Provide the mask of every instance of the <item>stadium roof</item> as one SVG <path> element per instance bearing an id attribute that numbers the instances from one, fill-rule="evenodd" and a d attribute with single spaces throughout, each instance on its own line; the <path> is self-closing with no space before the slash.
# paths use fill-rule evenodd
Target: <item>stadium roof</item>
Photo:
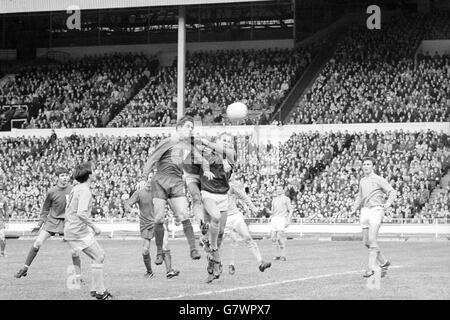
<path id="1" fill-rule="evenodd" d="M 1 6 L 0 11 L 1 14 L 28 12 L 40 12 L 73 10 L 73 6 L 77 6 L 81 10 L 106 9 L 141 7 L 185 5 L 201 5 L 227 3 L 262 2 L 271 0 L 7 0 L 0 1 Z"/>

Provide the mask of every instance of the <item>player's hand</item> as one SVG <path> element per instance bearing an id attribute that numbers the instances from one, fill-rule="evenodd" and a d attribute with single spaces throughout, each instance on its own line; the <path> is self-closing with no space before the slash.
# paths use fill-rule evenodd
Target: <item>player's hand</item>
<path id="1" fill-rule="evenodd" d="M 143 180 L 139 182 L 136 187 L 138 189 L 136 190 L 141 190 L 145 187 L 146 181 Z"/>
<path id="2" fill-rule="evenodd" d="M 383 206 L 382 206 L 384 210 L 387 210 L 390 206 L 387 204 L 383 204 Z"/>
<path id="3" fill-rule="evenodd" d="M 209 180 L 211 180 L 216 177 L 215 176 L 211 171 L 206 171 L 202 174 Z"/>
<path id="4" fill-rule="evenodd" d="M 100 235 L 101 233 L 100 227 L 99 229 L 97 226 L 93 225 L 92 228 L 93 231 L 96 236 Z"/>

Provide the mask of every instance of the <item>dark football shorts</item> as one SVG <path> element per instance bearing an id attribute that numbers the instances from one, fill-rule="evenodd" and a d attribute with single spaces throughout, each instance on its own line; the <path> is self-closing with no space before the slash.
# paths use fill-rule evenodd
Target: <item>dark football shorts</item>
<path id="1" fill-rule="evenodd" d="M 150 240 L 154 238 L 154 228 L 152 227 L 147 227 L 149 228 L 141 229 L 141 238 L 145 239 Z"/>
<path id="2" fill-rule="evenodd" d="M 160 175 L 156 174 L 152 180 L 152 187 L 154 194 L 154 198 L 157 198 L 165 200 L 172 198 L 185 197 L 186 195 L 185 188 L 185 184 L 182 178 L 180 178 L 174 176 L 164 175 Z"/>
<path id="3" fill-rule="evenodd" d="M 46 222 L 44 223 L 43 230 L 47 231 L 51 236 L 53 236 L 57 234 L 62 235 L 64 234 L 64 219 L 53 218 L 53 217 L 48 216 Z"/>

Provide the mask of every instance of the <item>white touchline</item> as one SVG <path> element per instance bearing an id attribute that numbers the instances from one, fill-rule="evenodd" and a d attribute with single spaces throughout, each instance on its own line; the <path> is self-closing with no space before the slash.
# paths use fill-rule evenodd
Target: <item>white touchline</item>
<path id="1" fill-rule="evenodd" d="M 366 270 L 356 270 L 352 271 L 337 273 L 333 273 L 327 274 L 308 277 L 279 281 L 260 284 L 250 286 L 246 286 L 230 288 L 226 289 L 211 291 L 207 291 L 189 294 L 185 294 L 176 296 L 164 297 L 150 298 L 147 300 L 162 300 L 181 299 L 179 298 L 198 296 L 215 294 L 224 293 L 235 291 L 252 289 L 283 284 L 295 282 L 299 282 L 316 279 L 331 277 L 341 275 L 353 274 L 358 273 L 364 272 Z M 393 266 L 388 269 L 404 268 L 404 266 Z"/>

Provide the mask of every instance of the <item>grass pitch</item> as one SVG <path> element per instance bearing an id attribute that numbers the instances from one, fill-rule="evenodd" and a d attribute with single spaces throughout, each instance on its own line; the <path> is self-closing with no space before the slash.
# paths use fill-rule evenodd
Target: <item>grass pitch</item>
<path id="1" fill-rule="evenodd" d="M 153 263 L 156 250 L 152 242 L 152 265 L 155 276 L 149 280 L 142 276 L 145 272 L 141 254 L 141 240 L 99 240 L 106 252 L 105 275 L 107 288 L 120 300 L 147 299 L 188 299 L 193 300 L 228 299 L 374 299 L 450 299 L 450 241 L 420 242 L 381 242 L 380 246 L 392 263 L 392 268 L 382 280 L 380 290 L 370 291 L 366 288 L 362 273 L 366 266 L 368 255 L 367 249 L 358 241 L 287 240 L 287 262 L 272 261 L 273 248 L 269 240 L 257 241 L 263 256 L 272 262 L 272 267 L 261 273 L 257 267 L 257 263 L 243 244 L 236 251 L 235 275 L 228 275 L 229 242 L 225 242 L 223 256 L 224 269 L 221 278 L 212 284 L 205 284 L 206 272 L 206 261 L 204 251 L 201 260 L 190 260 L 187 243 L 183 238 L 169 241 L 171 247 L 173 266 L 181 271 L 180 276 L 166 280 L 164 265 L 157 266 Z M 77 300 L 92 299 L 89 295 L 91 273 L 90 262 L 86 255 L 82 255 L 82 272 L 85 283 L 80 290 L 70 290 L 66 287 L 67 267 L 71 265 L 70 248 L 61 239 L 47 241 L 41 249 L 26 277 L 17 279 L 12 276 L 21 267 L 32 244 L 32 240 L 7 240 L 7 258 L 0 258 L 0 299 L 73 299 Z"/>

